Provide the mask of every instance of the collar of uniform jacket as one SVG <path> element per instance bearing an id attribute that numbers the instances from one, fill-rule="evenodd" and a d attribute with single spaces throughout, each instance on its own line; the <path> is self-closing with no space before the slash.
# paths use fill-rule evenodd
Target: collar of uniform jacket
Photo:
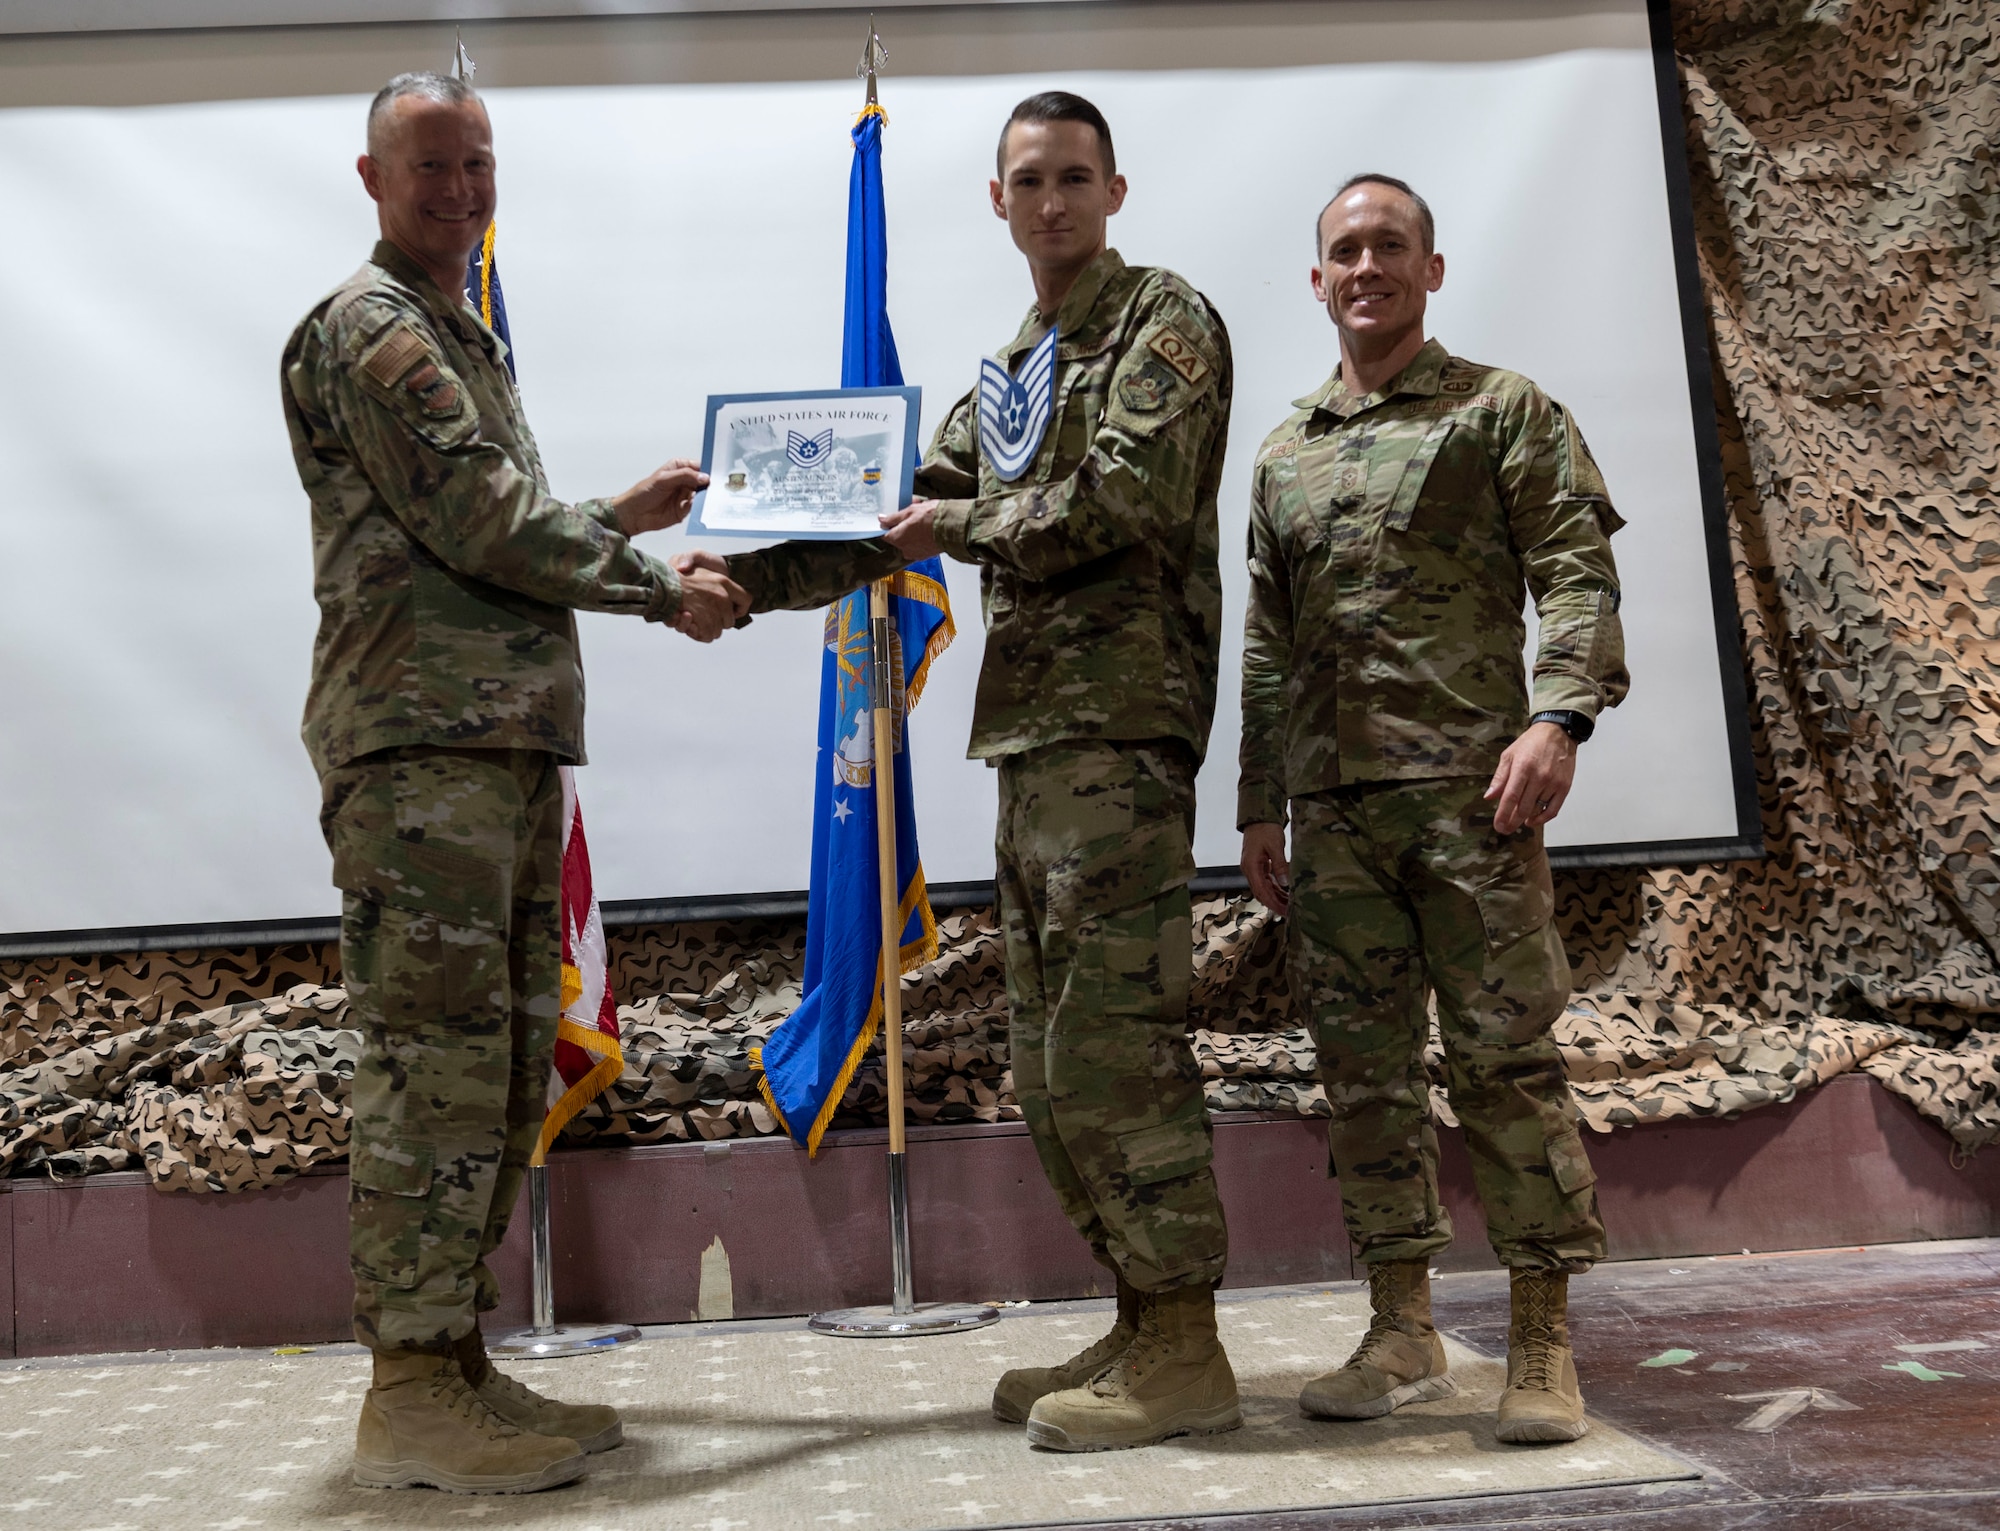
<path id="1" fill-rule="evenodd" d="M 1127 267 L 1117 251 L 1108 247 L 1083 270 L 1059 307 L 1055 320 L 1060 333 L 1059 354 L 1066 357 L 1094 352 L 1101 337 L 1092 335 L 1087 324 L 1108 282 Z M 1038 306 L 1032 306 L 1006 354 L 1010 371 L 1015 369 L 1021 356 L 1042 338 L 1048 327 Z M 1103 317 L 1116 320 L 1116 312 Z"/>
<path id="2" fill-rule="evenodd" d="M 451 326 L 465 343 L 480 345 L 495 365 L 503 365 L 507 350 L 505 343 L 485 324 L 462 293 L 455 301 L 441 292 L 426 270 L 398 246 L 386 238 L 377 241 L 370 262 L 410 289 L 439 321 Z"/>
<path id="3" fill-rule="evenodd" d="M 1348 391 L 1339 365 L 1322 389 L 1294 401 L 1294 407 L 1325 412 L 1345 420 L 1400 395 L 1434 396 L 1438 393 L 1442 371 L 1450 355 L 1438 340 L 1427 339 L 1420 350 L 1397 376 L 1375 393 L 1356 400 Z"/>

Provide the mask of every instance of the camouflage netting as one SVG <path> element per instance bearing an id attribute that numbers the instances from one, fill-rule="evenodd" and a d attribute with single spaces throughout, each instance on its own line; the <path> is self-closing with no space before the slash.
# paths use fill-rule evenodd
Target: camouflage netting
<path id="1" fill-rule="evenodd" d="M 358 1045 L 327 947 L 297 947 L 263 960 L 238 952 L 207 967 L 172 957 L 41 963 L 9 975 L 0 1056 L 0 1170 L 61 1176 L 141 1167 L 164 1189 L 224 1191 L 266 1185 L 346 1152 L 346 1093 Z M 1841 1071 L 1864 1067 L 1971 1148 L 2000 1131 L 1992 1087 L 2000 1068 L 2000 1034 L 1980 1034 L 1949 1049 L 1925 1032 L 1884 1021 L 1810 1015 L 1792 1019 L 1628 995 L 1578 996 L 1558 1033 L 1584 1115 L 1599 1130 L 1692 1115 L 1721 1115 L 1783 1100 Z M 797 1004 L 804 954 L 798 921 L 666 926 L 614 940 L 614 980 L 621 994 L 646 996 L 619 1009 L 627 1063 L 621 1080 L 569 1124 L 565 1142 L 618 1144 L 705 1140 L 776 1133 L 777 1125 L 757 1096 L 748 1052 Z M 1199 902 L 1191 1022 L 1211 1108 L 1327 1115 L 1308 1036 L 1293 1012 L 1282 974 L 1283 926 L 1246 897 Z M 944 919 L 939 957 L 904 980 L 910 1118 L 920 1123 L 1018 1120 L 1007 1053 L 1002 947 L 989 910 Z M 879 1050 L 857 1072 L 834 1127 L 881 1126 L 886 1120 L 886 1088 Z M 1433 1043 L 1433 1100 L 1440 1118 L 1452 1120 Z M 285 983 L 274 998 L 236 997 Z"/>
<path id="2" fill-rule="evenodd" d="M 1767 859 L 1725 866 L 1558 873 L 1558 915 L 1579 988 L 1559 1033 L 1579 1102 L 1598 1129 L 1775 1103 L 1847 1069 L 1870 1072 L 1970 1150 L 2000 1136 L 2000 643 L 2000 424 L 1994 394 L 2000 222 L 2000 33 L 1984 0 L 1676 0 L 1699 262 L 1706 296 Z M 0 1172 L 72 1174 L 139 1166 L 168 1188 L 223 1190 L 263 1184 L 342 1154 L 353 1041 L 331 951 L 306 947 L 0 963 Z M 769 1133 L 775 1125 L 756 1098 L 746 1051 L 796 1002 L 803 936 L 798 921 L 662 927 L 613 935 L 629 1067 L 617 1086 L 571 1125 L 571 1141 L 655 1142 Z M 1307 1040 L 1282 990 L 1279 929 L 1253 904 L 1215 900 L 1201 906 L 1195 1027 L 1212 1106 L 1325 1114 Z M 1011 1118 L 998 938 L 983 914 L 946 920 L 944 954 L 905 984 L 913 1116 L 927 1123 Z M 836 1126 L 880 1122 L 884 1085 L 878 1062 L 860 1070 Z"/>

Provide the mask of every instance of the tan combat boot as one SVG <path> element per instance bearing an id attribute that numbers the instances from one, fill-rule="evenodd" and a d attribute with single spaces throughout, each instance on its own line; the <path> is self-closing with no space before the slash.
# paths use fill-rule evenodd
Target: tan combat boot
<path id="1" fill-rule="evenodd" d="M 1508 1343 L 1508 1383 L 1500 1399 L 1496 1432 L 1498 1439 L 1511 1443 L 1559 1442 L 1580 1439 L 1588 1430 L 1567 1329 L 1567 1273 L 1516 1268 L 1511 1270 L 1512 1315 Z"/>
<path id="2" fill-rule="evenodd" d="M 1085 1385 L 1049 1394 L 1035 1403 L 1027 1423 L 1030 1444 L 1056 1450 L 1077 1452 L 1145 1446 L 1177 1435 L 1217 1433 L 1241 1426 L 1242 1416 L 1232 1369 L 1218 1340 L 1213 1287 L 1199 1285 L 1140 1295 L 1138 1320 L 1132 1343 Z"/>
<path id="3" fill-rule="evenodd" d="M 1419 1260 L 1375 1262 L 1368 1267 L 1373 1319 L 1359 1346 L 1339 1369 L 1312 1380 L 1301 1392 L 1298 1403 L 1305 1414 L 1324 1419 L 1365 1419 L 1383 1416 L 1406 1404 L 1450 1397 L 1458 1390 L 1446 1373 L 1446 1353 L 1432 1322 L 1427 1261 Z"/>
<path id="4" fill-rule="evenodd" d="M 492 1411 L 463 1377 L 453 1356 L 406 1351 L 375 1354 L 373 1383 L 363 1400 L 353 1465 L 354 1482 L 365 1487 L 398 1488 L 429 1486 L 463 1494 L 525 1493 L 565 1484 L 583 1475 L 587 1459 L 574 1440 L 525 1432 Z"/>
<path id="5" fill-rule="evenodd" d="M 1083 1351 L 1053 1367 L 1016 1368 L 1005 1372 L 995 1388 L 991 1408 L 996 1418 L 1007 1423 L 1025 1423 L 1036 1401 L 1049 1394 L 1082 1386 L 1129 1347 L 1136 1333 L 1142 1295 L 1128 1284 L 1120 1274 L 1117 1278 L 1117 1315 L 1112 1329 Z"/>
<path id="6" fill-rule="evenodd" d="M 622 1423 L 615 1409 L 602 1405 L 569 1405 L 545 1397 L 499 1371 L 488 1358 L 478 1327 L 453 1345 L 460 1371 L 490 1409 L 517 1428 L 541 1435 L 573 1439 L 588 1455 L 608 1450 L 622 1444 Z"/>

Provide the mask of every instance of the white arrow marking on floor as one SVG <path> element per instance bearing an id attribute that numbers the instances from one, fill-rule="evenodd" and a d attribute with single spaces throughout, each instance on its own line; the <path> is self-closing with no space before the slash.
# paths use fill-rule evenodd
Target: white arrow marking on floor
<path id="1" fill-rule="evenodd" d="M 1799 1388 L 1739 1395 L 1725 1395 L 1732 1401 L 1766 1401 L 1764 1406 L 1736 1425 L 1735 1429 L 1755 1433 L 1771 1433 L 1809 1407 L 1822 1410 L 1856 1410 L 1860 1408 L 1835 1394 L 1818 1388 Z"/>

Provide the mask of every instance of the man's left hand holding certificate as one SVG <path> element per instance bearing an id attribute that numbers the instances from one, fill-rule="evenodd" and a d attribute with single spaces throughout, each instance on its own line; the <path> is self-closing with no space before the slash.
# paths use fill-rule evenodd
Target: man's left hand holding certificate
<path id="1" fill-rule="evenodd" d="M 912 498 L 921 392 L 917 387 L 883 387 L 762 394 L 710 396 L 702 456 L 709 487 L 696 498 L 690 532 L 762 538 L 848 540 L 882 536 L 885 518 L 897 518 Z"/>

